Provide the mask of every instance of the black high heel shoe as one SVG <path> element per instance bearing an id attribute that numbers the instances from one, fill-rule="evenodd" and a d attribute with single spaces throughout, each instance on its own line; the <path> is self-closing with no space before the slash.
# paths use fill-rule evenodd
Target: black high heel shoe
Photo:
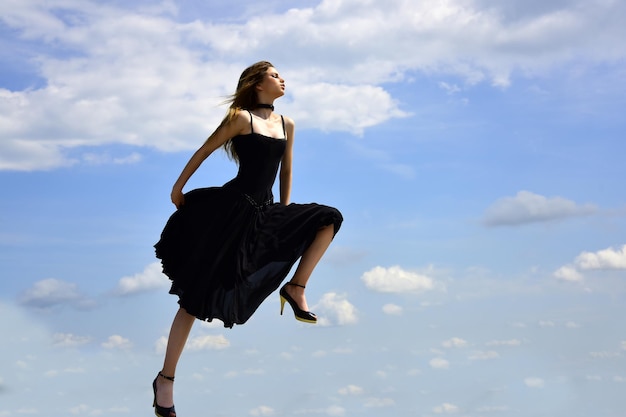
<path id="1" fill-rule="evenodd" d="M 157 387 L 156 385 L 158 377 L 162 377 L 173 382 L 175 377 L 166 376 L 159 372 L 157 376 L 154 380 L 152 385 L 153 387 L 154 396 L 153 407 L 154 407 L 156 416 L 161 417 L 176 417 L 176 412 L 174 406 L 167 408 L 159 406 L 156 399 L 157 391 Z"/>
<path id="2" fill-rule="evenodd" d="M 297 284 L 291 282 L 287 282 L 279 291 L 281 306 L 280 313 L 282 316 L 285 302 L 288 302 L 293 310 L 296 320 L 308 323 L 317 323 L 317 318 L 315 314 L 309 311 L 305 311 L 301 309 L 293 298 L 286 292 L 285 288 L 287 285 L 291 285 L 300 287 L 304 289 L 305 286 Z"/>

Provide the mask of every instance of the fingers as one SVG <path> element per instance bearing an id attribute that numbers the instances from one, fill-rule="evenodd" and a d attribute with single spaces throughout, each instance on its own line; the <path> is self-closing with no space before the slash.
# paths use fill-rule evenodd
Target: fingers
<path id="1" fill-rule="evenodd" d="M 171 200 L 174 205 L 175 205 L 177 209 L 181 207 L 185 203 L 184 194 L 181 192 L 172 192 L 171 196 Z"/>

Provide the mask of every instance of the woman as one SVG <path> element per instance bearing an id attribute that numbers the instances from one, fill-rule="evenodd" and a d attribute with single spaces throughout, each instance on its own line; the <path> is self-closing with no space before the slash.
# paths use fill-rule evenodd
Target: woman
<path id="1" fill-rule="evenodd" d="M 195 319 L 208 320 L 219 319 L 228 327 L 246 322 L 266 297 L 278 288 L 296 261 L 301 259 L 293 276 L 279 291 L 282 315 L 285 302 L 289 303 L 297 320 L 315 324 L 317 317 L 309 311 L 304 292 L 309 277 L 344 220 L 339 211 L 331 207 L 315 204 L 290 204 L 294 132 L 294 120 L 274 113 L 273 101 L 284 95 L 285 83 L 271 63 L 262 60 L 244 70 L 240 78 L 228 112 L 221 124 L 189 160 L 173 187 L 171 199 L 178 209 L 169 219 L 155 248 L 157 257 L 161 259 L 164 273 L 173 281 L 170 293 L 178 295 L 180 307 L 172 323 L 163 368 L 153 382 L 155 414 L 161 417 L 174 417 L 173 384 L 176 366 Z M 239 165 L 238 175 L 221 187 L 198 189 L 182 194 L 186 182 L 208 156 L 222 146 Z M 273 202 L 272 187 L 280 168 L 280 205 Z"/>

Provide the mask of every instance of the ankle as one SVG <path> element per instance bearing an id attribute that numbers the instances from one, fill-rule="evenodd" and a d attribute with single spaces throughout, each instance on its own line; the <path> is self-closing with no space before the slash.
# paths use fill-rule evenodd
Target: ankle
<path id="1" fill-rule="evenodd" d="M 286 285 L 292 286 L 300 288 L 304 290 L 306 287 L 306 286 L 292 281 L 288 281 Z"/>
<path id="2" fill-rule="evenodd" d="M 305 291 L 305 289 L 297 285 L 286 285 L 285 287 L 285 291 L 292 297 L 297 298 L 304 297 Z"/>
<path id="3" fill-rule="evenodd" d="M 173 376 L 169 376 L 165 373 L 162 371 L 161 370 L 158 374 L 158 375 L 160 382 L 165 383 L 173 383 L 175 379 L 175 377 Z"/>

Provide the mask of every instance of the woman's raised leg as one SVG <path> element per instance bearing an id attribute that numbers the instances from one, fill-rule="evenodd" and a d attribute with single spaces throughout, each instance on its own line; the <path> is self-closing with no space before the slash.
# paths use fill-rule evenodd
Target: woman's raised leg
<path id="1" fill-rule="evenodd" d="M 304 286 L 306 286 L 311 274 L 328 247 L 332 241 L 334 234 L 334 227 L 332 224 L 319 229 L 314 240 L 302 256 L 294 275 L 290 282 L 298 285 L 288 285 L 284 287 L 286 292 L 289 294 L 302 310 L 307 311 L 309 310 L 304 293 Z"/>

